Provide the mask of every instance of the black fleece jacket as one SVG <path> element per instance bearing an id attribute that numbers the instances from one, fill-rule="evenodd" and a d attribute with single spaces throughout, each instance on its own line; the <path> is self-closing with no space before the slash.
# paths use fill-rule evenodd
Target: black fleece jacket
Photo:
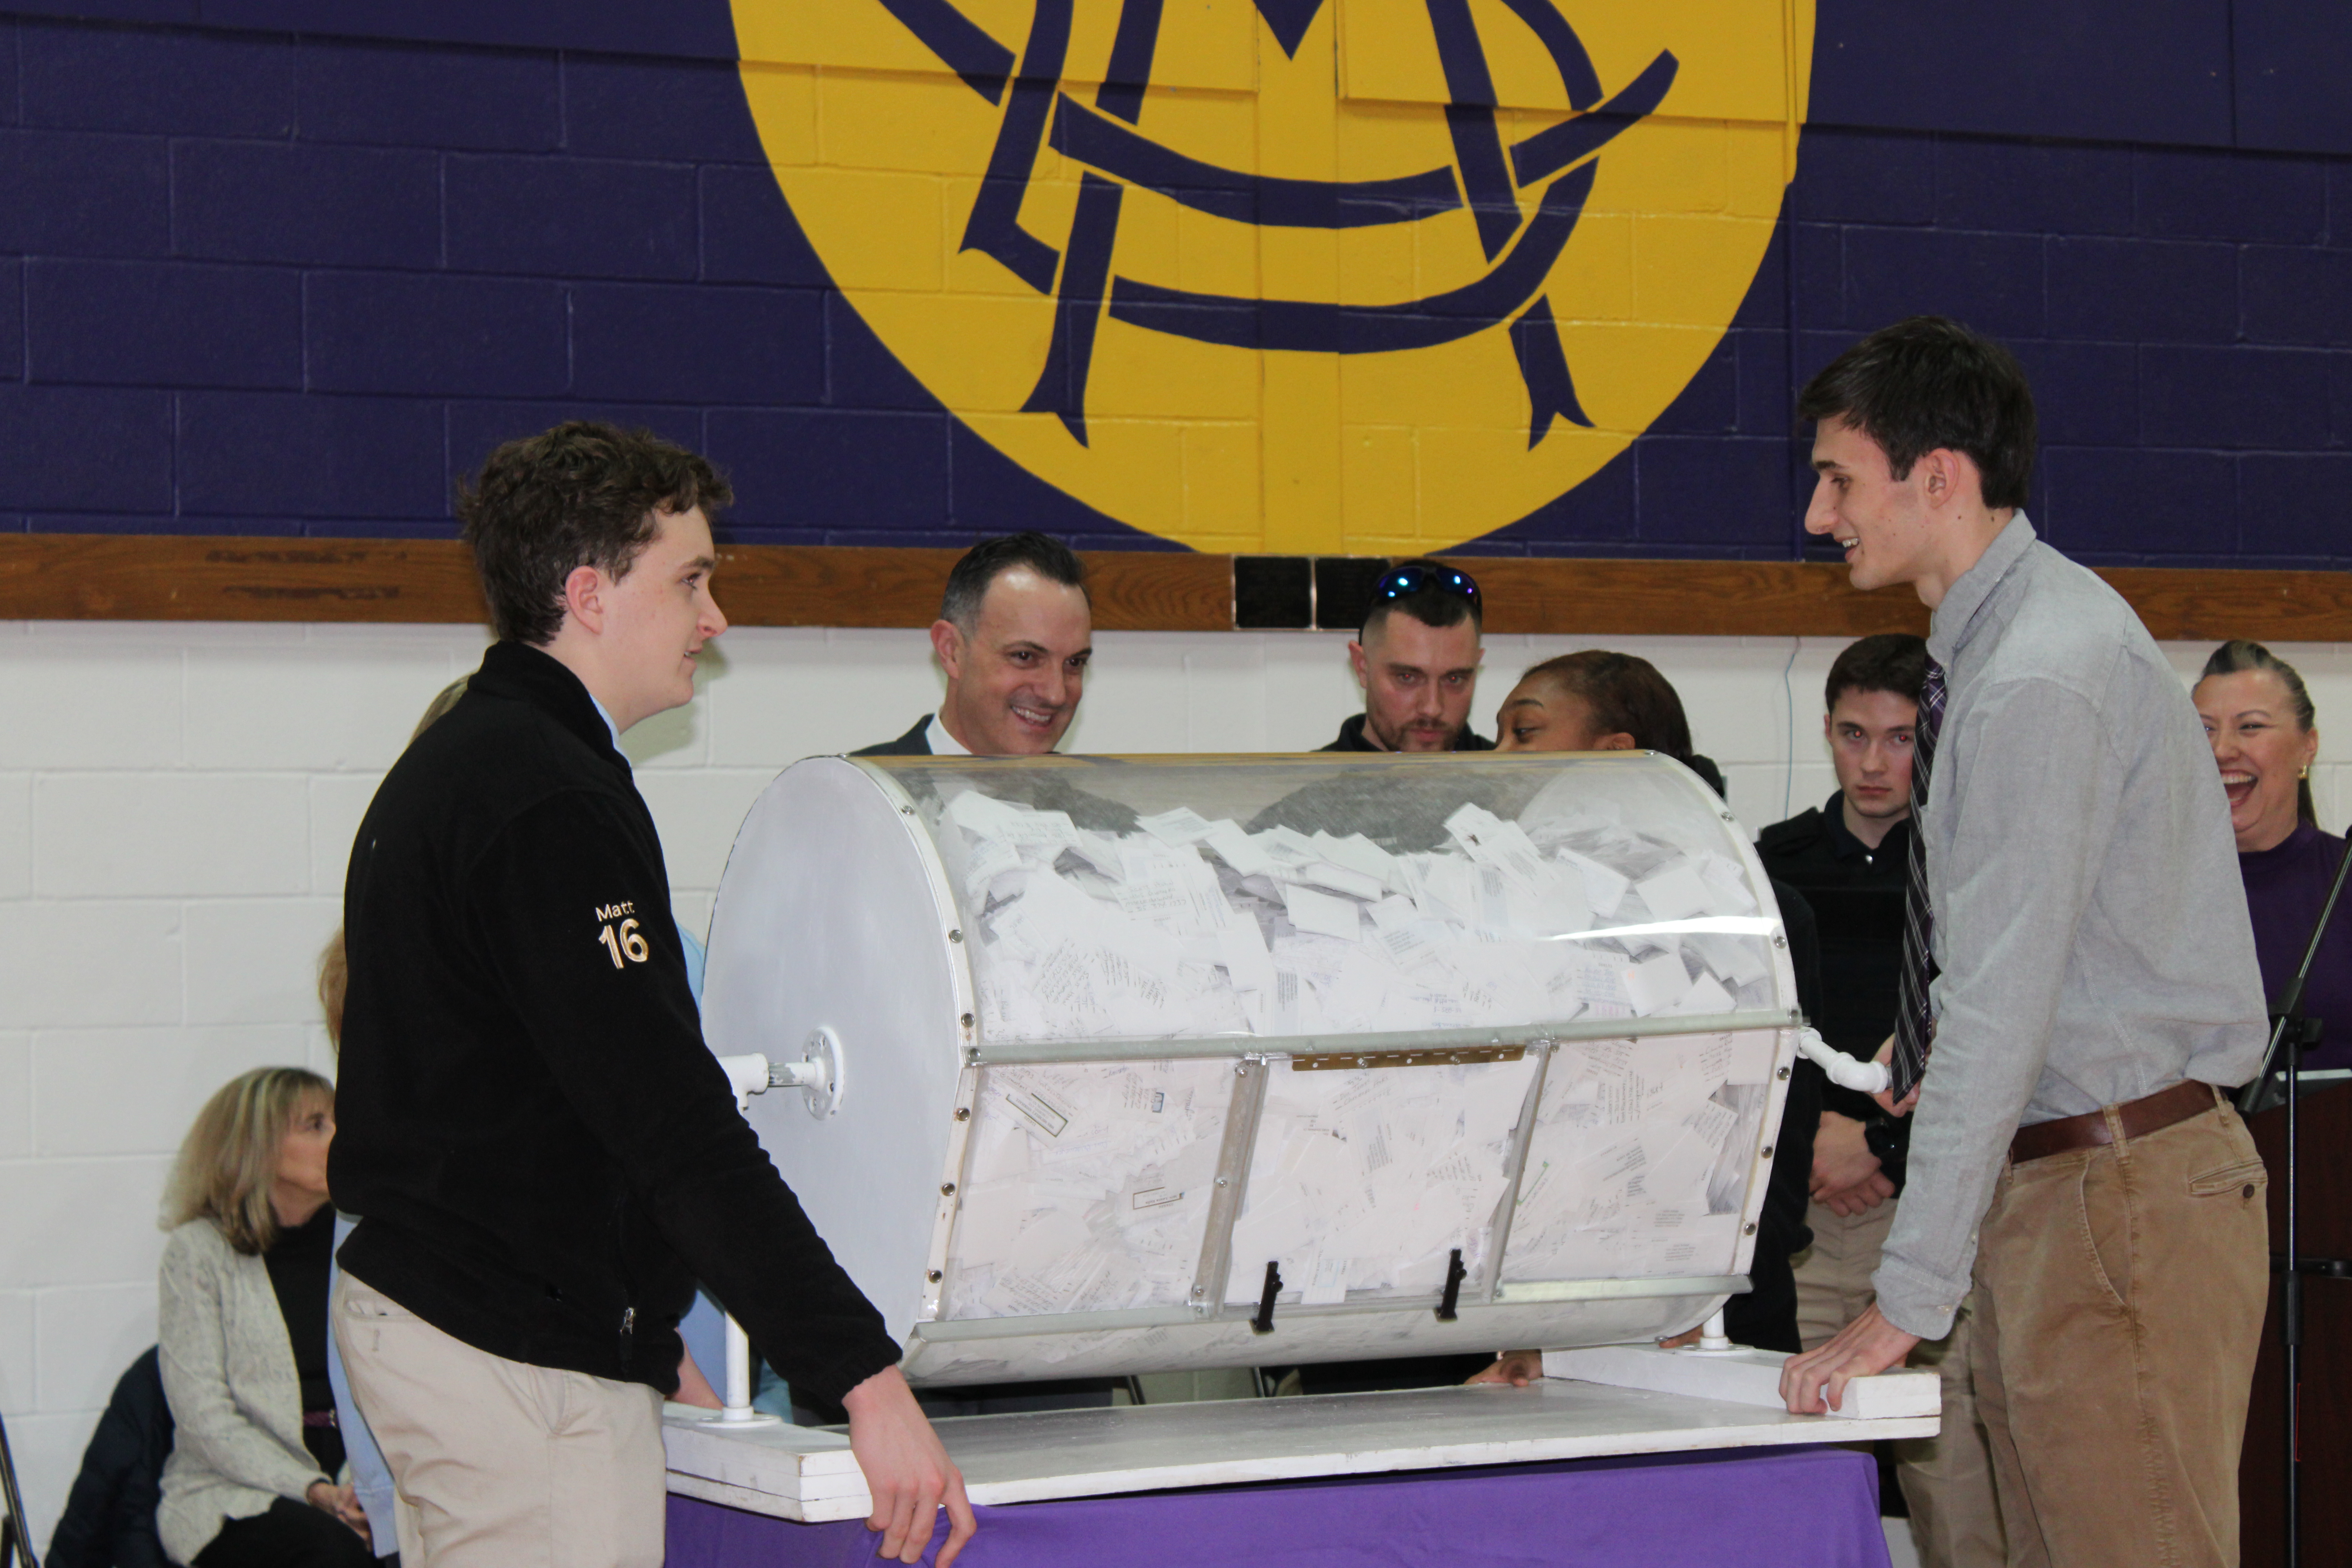
<path id="1" fill-rule="evenodd" d="M 346 879 L 345 920 L 351 966 L 330 1177 L 339 1207 L 364 1216 L 340 1253 L 345 1269 L 457 1339 L 499 1357 L 674 1390 L 682 1345 L 675 1328 L 698 1279 L 733 1311 L 770 1361 L 793 1383 L 833 1400 L 899 1357 L 877 1312 L 836 1263 L 747 1126 L 698 1029 L 655 825 L 584 686 L 550 655 L 517 643 L 493 646 L 457 707 L 413 743 L 386 776 L 360 827 Z"/>

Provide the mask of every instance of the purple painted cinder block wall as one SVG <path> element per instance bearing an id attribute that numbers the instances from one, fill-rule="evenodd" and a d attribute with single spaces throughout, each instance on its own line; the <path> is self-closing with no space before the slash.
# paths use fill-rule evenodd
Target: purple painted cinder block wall
<path id="1" fill-rule="evenodd" d="M 831 289 L 766 170 L 731 65 L 732 34 L 723 0 L 381 5 L 371 0 L 93 0 L 0 12 L 0 527 L 10 531 L 447 535 L 452 489 L 496 442 L 576 414 L 635 421 L 710 451 L 740 481 L 732 537 L 751 542 L 953 544 L 1013 526 L 1045 526 L 1097 548 L 1166 547 L 1044 486 L 969 434 L 885 352 Z M 2047 5 L 1823 2 L 1801 167 L 1774 247 L 1717 353 L 1645 437 L 1579 490 L 1468 548 L 1475 552 L 1791 559 L 1803 553 L 1792 389 L 1859 332 L 1916 310 L 1948 312 L 2010 342 L 2035 378 L 2044 428 L 2033 511 L 2053 541 L 2086 561 L 2193 566 L 2352 565 L 2352 13 L 2270 0 L 2091 0 L 2057 18 Z M 1911 62 L 1942 61 L 1942 90 L 1923 91 Z"/>

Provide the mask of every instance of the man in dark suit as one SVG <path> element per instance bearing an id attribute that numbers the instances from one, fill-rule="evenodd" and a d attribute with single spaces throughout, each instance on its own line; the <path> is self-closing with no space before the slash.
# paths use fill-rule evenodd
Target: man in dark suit
<path id="1" fill-rule="evenodd" d="M 948 682 L 941 706 L 898 737 L 850 753 L 861 756 L 1029 756 L 1051 753 L 1075 717 L 1091 653 L 1091 621 L 1083 565 L 1067 545 L 1041 532 L 1024 532 L 981 542 L 952 568 L 930 639 Z M 1086 1378 L 927 1390 L 917 1396 L 930 1415 L 989 1415 L 1109 1405 L 1121 1379 Z M 1066 811 L 1080 826 L 1117 832 L 1133 829 L 1134 812 L 1081 791 L 1056 778 L 1001 779 L 992 792 L 1039 808 Z M 810 1400 L 804 1406 L 816 1420 L 838 1420 L 829 1407 Z"/>
<path id="2" fill-rule="evenodd" d="M 948 681 L 942 705 L 898 739 L 862 749 L 856 755 L 1042 755 L 1055 748 L 1076 715 L 1091 652 L 1090 606 L 1082 564 L 1066 544 L 1043 533 L 1028 531 L 982 542 L 964 555 L 951 571 L 930 640 Z"/>

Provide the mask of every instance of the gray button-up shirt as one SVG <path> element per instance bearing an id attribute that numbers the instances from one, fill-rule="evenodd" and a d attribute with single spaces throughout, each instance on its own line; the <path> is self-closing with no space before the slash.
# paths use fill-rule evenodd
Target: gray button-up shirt
<path id="1" fill-rule="evenodd" d="M 2095 575 L 2041 542 L 2020 511 L 1934 611 L 1927 649 L 1947 671 L 1948 699 L 1921 820 L 1935 923 L 1934 1045 L 1916 1108 L 1905 1194 L 1873 1281 L 1884 1316 L 1907 1332 L 1940 1338 L 1969 1287 L 1978 1229 L 2017 1127 L 2138 1099 L 2189 1078 L 2231 1087 L 2252 1078 L 2266 1040 L 2265 1005 L 2226 802 L 2210 747 L 2181 683 L 2128 605 Z"/>

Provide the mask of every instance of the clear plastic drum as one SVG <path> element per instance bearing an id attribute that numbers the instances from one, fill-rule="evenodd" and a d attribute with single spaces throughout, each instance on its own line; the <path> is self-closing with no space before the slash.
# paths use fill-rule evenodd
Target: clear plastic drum
<path id="1" fill-rule="evenodd" d="M 1683 766 L 1646 752 L 1591 755 L 811 759 L 777 780 L 738 837 L 714 917 L 705 1019 L 718 1049 L 824 1057 L 837 1089 L 810 1113 L 770 1094 L 752 1121 L 823 1231 L 908 1345 L 911 1378 L 945 1383 L 1624 1340 L 1687 1328 L 1744 1283 L 1792 1048 L 1793 988 L 1778 909 L 1747 840 L 1719 799 Z"/>

